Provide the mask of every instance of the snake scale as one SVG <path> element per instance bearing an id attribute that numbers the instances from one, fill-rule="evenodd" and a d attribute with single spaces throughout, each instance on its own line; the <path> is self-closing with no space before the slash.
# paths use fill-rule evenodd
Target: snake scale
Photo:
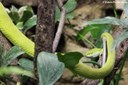
<path id="1" fill-rule="evenodd" d="M 23 52 L 24 51 L 29 55 L 33 57 L 34 55 L 34 48 L 35 44 L 23 34 L 21 33 L 13 23 L 12 21 L 5 10 L 5 9 L 1 2 L 0 5 L 0 30 L 13 44 L 18 46 L 22 48 Z M 115 49 L 113 50 L 111 50 L 111 46 L 112 46 L 113 39 L 111 35 L 109 33 L 105 32 L 106 33 L 103 33 L 101 37 L 106 39 L 107 45 L 107 60 L 104 66 L 100 68 L 94 68 L 87 65 L 81 62 L 81 61 L 72 69 L 73 71 L 74 72 L 84 77 L 92 79 L 99 79 L 103 78 L 109 74 L 112 70 L 114 66 L 115 60 Z"/>

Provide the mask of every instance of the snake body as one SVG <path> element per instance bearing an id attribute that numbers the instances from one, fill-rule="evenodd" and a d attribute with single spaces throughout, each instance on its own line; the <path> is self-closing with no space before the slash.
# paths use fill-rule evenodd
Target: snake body
<path id="1" fill-rule="evenodd" d="M 29 39 L 21 32 L 20 32 L 16 26 L 14 24 L 10 18 L 5 10 L 4 5 L 3 7 L 2 3 L 0 3 L 0 30 L 13 44 L 18 46 L 22 48 L 25 52 L 31 56 L 35 55 L 34 54 L 34 43 Z"/>
<path id="2" fill-rule="evenodd" d="M 4 5 L 3 7 L 2 3 L 0 3 L 0 29 L 1 31 L 13 44 L 18 46 L 22 48 L 21 49 L 31 56 L 34 56 L 34 48 L 35 44 L 23 34 L 21 33 L 13 23 L 12 21 L 5 10 Z M 74 72 L 78 74 L 87 78 L 96 79 L 104 78 L 106 76 L 112 71 L 114 65 L 115 59 L 115 50 L 110 51 L 112 44 L 113 40 L 112 36 L 108 33 L 103 33 L 102 36 L 102 38 L 105 38 L 107 42 L 107 48 L 108 50 L 107 54 L 108 52 L 107 56 L 108 55 L 106 63 L 102 68 L 94 68 L 87 65 L 81 62 L 80 62 L 72 69 L 73 71 Z"/>
<path id="3" fill-rule="evenodd" d="M 102 68 L 93 68 L 81 62 L 78 63 L 80 64 L 77 64 L 73 70 L 74 72 L 79 73 L 79 75 L 92 79 L 98 79 L 103 78 L 109 74 L 112 70 L 114 66 L 115 60 L 115 50 L 111 50 L 112 42 L 113 44 L 113 39 L 111 35 L 109 33 L 105 32 L 106 33 L 103 33 L 101 37 L 106 39 L 107 43 L 107 50 L 108 48 L 107 53 L 107 60 L 105 64 Z"/>

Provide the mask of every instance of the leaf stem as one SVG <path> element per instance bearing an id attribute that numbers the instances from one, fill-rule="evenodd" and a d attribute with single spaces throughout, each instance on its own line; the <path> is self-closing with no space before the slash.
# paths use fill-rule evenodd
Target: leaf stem
<path id="1" fill-rule="evenodd" d="M 96 47 L 92 42 L 85 38 L 80 34 L 79 35 L 81 38 L 83 40 L 92 46 L 96 48 Z"/>
<path id="2" fill-rule="evenodd" d="M 115 4 L 113 2 L 112 6 L 115 17 L 118 18 L 118 15 L 116 11 Z M 108 0 L 111 1 L 113 0 Z"/>

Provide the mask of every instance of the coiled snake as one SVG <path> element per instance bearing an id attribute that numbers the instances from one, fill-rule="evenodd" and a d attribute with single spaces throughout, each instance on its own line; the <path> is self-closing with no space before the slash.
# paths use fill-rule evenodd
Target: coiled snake
<path id="1" fill-rule="evenodd" d="M 103 33 L 101 37 L 105 39 L 106 43 L 107 51 L 107 55 L 106 53 L 107 58 L 106 62 L 104 66 L 100 68 L 94 68 L 89 66 L 85 64 L 80 61 L 72 70 L 76 73 L 87 78 L 96 79 L 104 78 L 106 76 L 111 72 L 114 66 L 115 60 L 115 49 L 113 50 L 111 50 L 112 42 L 113 44 L 113 39 L 111 35 L 109 33 L 105 32 L 106 33 Z M 18 46 L 22 48 L 22 50 L 26 52 L 29 55 L 33 57 L 34 55 L 34 42 L 33 42 L 29 39 L 17 29 L 17 27 L 15 26 L 5 10 L 5 9 L 1 2 L 0 5 L 0 30 L 13 44 Z"/>

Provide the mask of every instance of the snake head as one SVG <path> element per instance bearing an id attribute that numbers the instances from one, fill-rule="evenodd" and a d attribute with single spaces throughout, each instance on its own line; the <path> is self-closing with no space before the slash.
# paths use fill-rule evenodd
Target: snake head
<path id="1" fill-rule="evenodd" d="M 103 50 L 100 48 L 95 48 L 93 49 L 92 49 L 87 52 L 86 52 L 85 56 L 88 58 L 93 58 L 98 56 L 102 54 Z"/>

